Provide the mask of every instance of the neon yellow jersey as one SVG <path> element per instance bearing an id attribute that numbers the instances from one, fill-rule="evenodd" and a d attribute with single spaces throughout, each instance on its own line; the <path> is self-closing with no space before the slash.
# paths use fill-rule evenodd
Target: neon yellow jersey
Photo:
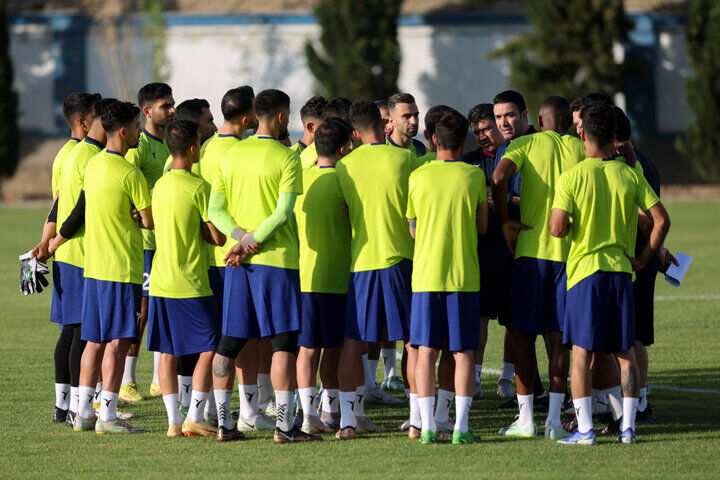
<path id="1" fill-rule="evenodd" d="M 345 201 L 348 206 L 352 231 L 351 254 L 351 272 L 385 269 L 398 263 L 403 259 L 413 259 L 413 243 L 405 216 L 408 196 L 408 181 L 410 174 L 417 166 L 416 157 L 408 150 L 399 148 L 383 143 L 361 145 L 337 163 L 336 171 Z"/>
<path id="2" fill-rule="evenodd" d="M 173 158 L 171 154 L 166 160 L 166 161 L 163 168 L 163 175 L 167 174 L 171 169 Z M 195 175 L 199 177 L 201 176 L 199 163 L 196 163 L 191 166 L 191 172 Z"/>
<path id="3" fill-rule="evenodd" d="M 63 161 L 63 173 L 61 177 L 59 186 L 60 194 L 58 198 L 57 230 L 58 232 L 74 208 L 83 188 L 83 180 L 88 161 L 94 156 L 101 152 L 104 146 L 92 139 L 87 137 L 68 152 Z M 85 229 L 84 224 L 74 235 L 58 248 L 54 256 L 55 260 L 67 263 L 84 269 L 84 241 Z"/>
<path id="4" fill-rule="evenodd" d="M 571 227 L 569 235 L 571 245 L 567 261 L 567 289 L 571 288 L 580 281 L 598 271 L 632 273 L 631 264 L 624 254 L 632 248 L 630 244 L 629 225 L 637 215 L 637 207 L 646 211 L 660 201 L 645 179 L 623 162 L 607 161 L 597 158 L 589 158 L 561 175 L 557 185 L 552 208 L 558 208 L 570 213 Z"/>
<path id="5" fill-rule="evenodd" d="M 635 215 L 631 218 L 630 218 L 627 224 L 628 228 L 628 234 L 630 238 L 629 245 L 628 255 L 635 257 L 635 252 L 637 233 L 638 213 L 636 208 Z M 643 167 L 639 161 L 636 161 L 634 169 L 639 178 L 645 179 Z M 626 165 L 626 158 L 623 156 L 618 156 L 613 159 Z M 635 278 L 635 274 L 633 271 L 633 281 Z"/>
<path id="6" fill-rule="evenodd" d="M 518 236 L 515 258 L 526 257 L 562 262 L 566 261 L 571 242 L 567 238 L 561 239 L 550 235 L 548 223 L 557 182 L 561 174 L 576 165 L 585 158 L 585 150 L 582 140 L 570 135 L 561 135 L 553 131 L 545 131 L 519 137 L 511 142 L 503 157 L 512 160 L 521 178 L 520 197 L 520 207 L 521 223 L 533 227 L 531 230 L 522 230 Z"/>
<path id="7" fill-rule="evenodd" d="M 52 197 L 54 198 L 60 184 L 60 179 L 63 168 L 63 160 L 69 151 L 81 141 L 75 137 L 71 137 L 57 153 L 52 165 L 51 178 Z"/>
<path id="8" fill-rule="evenodd" d="M 201 223 L 208 221 L 208 204 L 211 186 L 201 178 L 184 170 L 174 169 L 168 172 L 156 183 L 152 196 L 153 213 L 156 248 L 150 278 L 150 295 L 169 298 L 191 298 L 213 295 L 209 284 L 207 252 L 201 231 Z"/>
<path id="9" fill-rule="evenodd" d="M 138 148 L 129 149 L 125 157 L 128 162 L 136 166 L 142 173 L 146 179 L 149 191 L 151 194 L 157 180 L 163 175 L 165 163 L 170 154 L 166 141 L 154 136 L 143 129 L 140 135 Z M 143 243 L 143 248 L 147 250 L 155 250 L 154 234 L 152 230 L 148 230 L 142 229 Z"/>
<path id="10" fill-rule="evenodd" d="M 83 181 L 86 199 L 85 220 L 85 277 L 99 280 L 141 284 L 143 277 L 143 239 L 138 225 L 129 213 L 133 206 L 138 210 L 143 210 L 149 207 L 151 202 L 146 179 L 139 169 L 128 162 L 118 153 L 105 150 L 89 159 Z"/>
<path id="11" fill-rule="evenodd" d="M 233 135 L 217 134 L 205 143 L 201 152 L 201 157 L 200 162 L 203 166 L 200 171 L 203 178 L 210 186 L 214 183 L 218 170 L 218 165 L 221 158 L 226 151 L 231 147 L 242 140 L 238 137 Z M 224 246 L 207 245 L 210 265 L 218 267 L 225 267 L 224 259 L 230 249 L 236 242 L 229 237 Z"/>
<path id="12" fill-rule="evenodd" d="M 435 152 L 427 152 L 426 154 L 422 156 L 417 158 L 418 167 L 419 166 L 421 166 L 436 159 L 437 157 L 437 153 Z"/>
<path id="13" fill-rule="evenodd" d="M 406 218 L 416 218 L 416 232 L 412 279 L 412 291 L 417 292 L 477 292 L 480 288 L 480 275 L 477 251 L 477 233 L 476 215 L 478 205 L 488 200 L 484 174 L 482 170 L 464 162 L 458 161 L 435 161 L 424 164 L 410 175 Z"/>
<path id="14" fill-rule="evenodd" d="M 302 171 L 304 195 L 298 197 L 294 209 L 298 227 L 300 262 L 300 280 L 302 292 L 347 293 L 350 268 L 350 246 L 351 234 L 349 221 L 343 210 L 343 197 L 334 167 L 320 167 L 314 165 Z"/>
<path id="15" fill-rule="evenodd" d="M 316 146 L 314 142 L 304 148 L 300 154 L 301 168 L 304 169 L 309 167 L 315 164 L 317 160 L 317 153 Z"/>
<path id="16" fill-rule="evenodd" d="M 302 177 L 298 155 L 271 137 L 254 135 L 238 142 L 227 150 L 219 161 L 217 173 L 212 185 L 212 189 L 227 196 L 228 205 L 227 209 L 237 225 L 247 231 L 254 231 L 275 211 L 280 193 L 291 193 L 302 194 Z M 262 250 L 257 254 L 251 256 L 245 263 L 257 264 L 290 269 L 299 269 L 299 254 L 296 222 L 293 217 L 264 242 Z"/>
<path id="17" fill-rule="evenodd" d="M 299 154 L 301 154 L 307 147 L 302 141 L 298 141 L 290 147 L 291 149 L 292 150 Z"/>

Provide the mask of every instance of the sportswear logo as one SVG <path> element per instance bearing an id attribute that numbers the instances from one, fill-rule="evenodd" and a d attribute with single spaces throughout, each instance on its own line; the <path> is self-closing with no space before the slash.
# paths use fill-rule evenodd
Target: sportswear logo
<path id="1" fill-rule="evenodd" d="M 106 408 L 109 408 L 109 406 L 112 401 L 112 399 L 105 399 Z"/>
<path id="2" fill-rule="evenodd" d="M 364 395 L 356 394 L 356 396 L 358 404 L 362 403 L 362 402 Z"/>
<path id="3" fill-rule="evenodd" d="M 278 404 L 276 410 L 276 418 L 278 423 L 283 423 L 285 419 L 284 419 L 286 411 L 286 405 L 282 404 Z"/>
<path id="4" fill-rule="evenodd" d="M 447 406 L 448 410 L 450 408 L 452 404 L 452 400 L 451 399 L 447 399 L 446 402 L 447 402 Z"/>
<path id="5" fill-rule="evenodd" d="M 245 394 L 248 402 L 251 402 L 253 397 L 256 394 L 253 392 L 249 393 L 247 393 Z"/>
<path id="6" fill-rule="evenodd" d="M 65 391 L 67 392 L 63 392 L 63 400 L 66 399 L 67 395 L 68 395 L 69 391 Z"/>
<path id="7" fill-rule="evenodd" d="M 189 392 L 189 390 L 192 384 L 184 384 L 183 387 L 185 389 L 185 393 L 188 394 Z"/>
<path id="8" fill-rule="evenodd" d="M 195 399 L 197 400 L 195 400 L 196 404 L 196 408 L 200 409 L 199 408 L 202 403 L 202 400 Z"/>
<path id="9" fill-rule="evenodd" d="M 311 395 L 310 397 L 311 403 L 310 401 L 311 405 L 314 404 L 317 397 L 316 395 Z"/>
<path id="10" fill-rule="evenodd" d="M 332 405 L 332 402 L 338 397 L 334 396 L 329 396 L 328 394 L 328 401 L 329 405 Z"/>
<path id="11" fill-rule="evenodd" d="M 355 402 L 353 401 L 348 401 L 348 402 L 350 405 L 351 410 L 355 410 L 354 409 Z"/>
<path id="12" fill-rule="evenodd" d="M 579 406 L 577 407 L 576 408 L 576 418 L 579 418 L 581 410 L 581 407 Z"/>
<path id="13" fill-rule="evenodd" d="M 100 396 L 100 392 L 95 392 L 94 397 L 95 400 L 99 400 Z"/>

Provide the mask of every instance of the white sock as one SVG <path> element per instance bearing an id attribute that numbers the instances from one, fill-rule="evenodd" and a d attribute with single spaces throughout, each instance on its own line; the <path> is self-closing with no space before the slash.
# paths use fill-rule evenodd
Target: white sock
<path id="1" fill-rule="evenodd" d="M 295 413 L 298 414 L 304 414 L 302 405 L 300 401 L 298 388 L 297 390 L 296 388 L 294 394 L 294 399 Z"/>
<path id="2" fill-rule="evenodd" d="M 153 376 L 152 383 L 159 385 L 159 364 L 161 356 L 161 352 L 153 352 L 153 361 L 154 365 L 153 370 Z"/>
<path id="3" fill-rule="evenodd" d="M 418 404 L 420 412 L 422 426 L 422 430 L 425 431 L 429 430 L 435 432 L 436 430 L 436 426 L 433 414 L 435 397 L 433 396 L 418 398 Z"/>
<path id="4" fill-rule="evenodd" d="M 276 427 L 285 432 L 292 430 L 294 418 L 293 413 L 295 391 L 285 391 L 275 390 L 276 414 Z"/>
<path id="5" fill-rule="evenodd" d="M 231 413 L 231 404 L 232 390 L 215 390 L 214 394 L 218 419 L 218 427 L 223 427 L 231 431 L 234 427 L 233 420 Z"/>
<path id="6" fill-rule="evenodd" d="M 561 420 L 561 410 L 565 395 L 564 393 L 549 392 L 549 410 L 545 425 L 547 426 L 551 425 L 558 428 L 562 427 Z"/>
<path id="7" fill-rule="evenodd" d="M 258 385 L 244 385 L 238 384 L 240 403 L 240 415 L 246 419 L 250 419 L 254 418 L 259 414 L 258 399 Z"/>
<path id="8" fill-rule="evenodd" d="M 127 355 L 125 359 L 125 363 L 122 381 L 121 384 L 123 386 L 129 383 L 137 383 L 136 376 L 136 372 L 138 357 L 134 356 Z"/>
<path id="9" fill-rule="evenodd" d="M 396 372 L 397 356 L 397 352 L 395 348 L 390 348 L 386 349 L 381 349 L 381 356 L 383 360 L 384 374 L 384 378 L 386 379 L 397 376 Z"/>
<path id="10" fill-rule="evenodd" d="M 623 415 L 623 402 L 621 388 L 620 386 L 615 386 L 602 391 L 607 397 L 609 405 L 613 415 L 613 419 L 616 420 Z"/>
<path id="11" fill-rule="evenodd" d="M 71 387 L 70 390 L 70 400 L 69 411 L 76 413 L 78 408 L 79 402 L 79 387 Z"/>
<path id="12" fill-rule="evenodd" d="M 212 386 L 209 392 L 208 397 L 205 403 L 205 414 L 209 417 L 217 417 L 217 410 L 215 401 L 214 390 Z"/>
<path id="13" fill-rule="evenodd" d="M 95 394 L 95 387 L 79 386 L 78 389 L 79 396 L 78 403 L 78 407 L 77 414 L 81 417 L 85 419 L 94 418 L 93 402 Z"/>
<path id="14" fill-rule="evenodd" d="M 165 407 L 167 412 L 168 420 L 168 424 L 171 425 L 171 424 L 180 425 L 184 422 L 178 408 L 178 393 L 174 394 L 170 394 L 162 396 Z"/>
<path id="15" fill-rule="evenodd" d="M 367 370 L 365 370 L 365 384 L 367 388 L 366 390 L 372 388 L 377 387 L 376 374 L 377 368 L 379 361 L 378 359 L 369 359 L 368 357 L 367 364 Z"/>
<path id="16" fill-rule="evenodd" d="M 642 387 L 639 391 L 639 402 L 637 410 L 640 412 L 644 412 L 647 407 L 647 399 L 646 392 L 647 394 L 647 389 L 646 387 Z"/>
<path id="17" fill-rule="evenodd" d="M 314 391 L 312 399 L 311 408 L 312 408 L 311 413 L 313 415 L 317 415 L 320 408 L 321 401 L 321 397 L 318 393 L 316 387 L 313 387 Z"/>
<path id="18" fill-rule="evenodd" d="M 623 409 L 623 414 L 621 432 L 631 428 L 635 431 L 635 420 L 636 414 L 638 407 L 639 399 L 635 397 L 623 397 L 622 401 Z"/>
<path id="19" fill-rule="evenodd" d="M 260 373 L 257 378 L 258 394 L 258 405 L 265 405 L 271 401 L 273 397 L 273 390 L 271 381 L 270 374 L 264 374 Z"/>
<path id="20" fill-rule="evenodd" d="M 314 414 L 312 404 L 317 396 L 317 392 L 316 388 L 311 386 L 312 387 L 302 388 L 298 389 L 299 396 L 300 402 L 304 415 L 310 415 Z"/>
<path id="21" fill-rule="evenodd" d="M 504 362 L 503 360 L 503 365 L 500 380 L 508 380 L 512 381 L 514 378 L 514 364 L 512 363 Z"/>
<path id="22" fill-rule="evenodd" d="M 324 387 L 322 394 L 322 410 L 326 412 L 334 413 L 338 411 L 338 405 L 339 389 L 325 389 Z"/>
<path id="23" fill-rule="evenodd" d="M 103 382 L 98 382 L 96 385 L 95 389 L 93 402 L 95 403 L 99 403 L 101 398 L 101 394 L 103 385 Z"/>
<path id="24" fill-rule="evenodd" d="M 422 429 L 422 418 L 420 414 L 418 399 L 418 394 L 411 393 L 409 394 L 410 420 L 410 426 L 420 429 Z"/>
<path id="25" fill-rule="evenodd" d="M 364 400 L 366 389 L 365 385 L 356 387 L 356 400 L 354 408 L 354 412 L 355 416 L 364 416 Z"/>
<path id="26" fill-rule="evenodd" d="M 455 392 L 442 389 L 438 389 L 437 402 L 435 409 L 434 422 L 437 423 L 444 423 L 449 422 L 449 411 L 452 404 L 455 396 Z"/>
<path id="27" fill-rule="evenodd" d="M 472 402 L 472 396 L 463 397 L 465 396 L 455 396 L 456 412 L 456 420 L 454 428 L 456 430 L 460 430 L 463 434 L 469 430 L 468 421 L 469 417 L 469 413 Z"/>
<path id="28" fill-rule="evenodd" d="M 475 364 L 475 382 L 479 384 L 481 381 L 482 364 Z"/>
<path id="29" fill-rule="evenodd" d="M 116 410 L 118 398 L 118 393 L 111 392 L 103 390 L 101 393 L 101 403 L 100 410 L 99 419 L 104 421 L 108 421 L 117 419 L 117 412 Z"/>
<path id="30" fill-rule="evenodd" d="M 573 399 L 573 402 L 578 423 L 578 430 L 582 433 L 588 433 L 593 428 L 592 415 L 592 400 L 590 396 L 576 399 Z"/>
<path id="31" fill-rule="evenodd" d="M 55 406 L 60 409 L 67 410 L 69 409 L 70 401 L 70 384 L 65 384 L 55 383 L 55 387 L 56 401 Z"/>
<path id="32" fill-rule="evenodd" d="M 530 423 L 534 421 L 534 411 L 533 413 L 534 396 L 533 394 L 527 395 L 523 395 L 517 394 L 517 397 L 519 409 L 519 417 L 518 421 L 522 424 L 526 424 Z"/>
<path id="33" fill-rule="evenodd" d="M 178 387 L 180 394 L 180 401 L 183 407 L 187 408 L 190 406 L 190 402 L 192 395 L 192 376 L 182 376 L 178 375 Z"/>
<path id="34" fill-rule="evenodd" d="M 191 421 L 195 422 L 199 422 L 203 420 L 203 414 L 205 406 L 205 403 L 208 397 L 208 393 L 206 392 L 197 391 L 193 390 L 191 395 L 191 399 L 189 408 L 188 413 L 188 417 Z"/>
<path id="35" fill-rule="evenodd" d="M 354 414 L 354 406 L 356 399 L 356 391 L 344 392 L 339 390 L 339 394 L 341 419 L 340 423 L 341 429 L 349 426 L 355 428 L 357 425 L 356 418 Z"/>
<path id="36" fill-rule="evenodd" d="M 370 368 L 368 362 L 369 362 L 368 355 L 367 353 L 361 356 L 363 368 L 365 384 L 369 384 L 368 378 L 370 375 Z"/>

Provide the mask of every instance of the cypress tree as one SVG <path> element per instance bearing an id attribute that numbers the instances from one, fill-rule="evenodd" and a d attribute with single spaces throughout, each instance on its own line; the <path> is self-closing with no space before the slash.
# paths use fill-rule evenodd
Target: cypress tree
<path id="1" fill-rule="evenodd" d="M 339 96 L 354 99 L 367 99 L 372 100 L 386 98 L 397 91 L 397 81 L 400 63 L 400 50 L 397 38 L 397 24 L 402 0 L 320 0 L 314 9 L 314 13 L 321 28 L 320 48 L 316 48 L 310 41 L 306 45 L 306 55 L 309 68 L 317 80 L 320 94 L 330 98 Z"/>
<path id="2" fill-rule="evenodd" d="M 687 23 L 687 41 L 686 48 L 690 62 L 694 70 L 694 76 L 686 80 L 686 92 L 688 103 L 695 116 L 693 122 L 687 127 L 684 137 L 678 140 L 678 147 L 696 167 L 701 175 L 710 180 L 720 180 L 720 160 L 717 155 L 720 149 L 720 4 L 715 0 L 695 0 L 690 7 Z"/>
<path id="3" fill-rule="evenodd" d="M 18 109 L 18 97 L 12 86 L 13 82 L 13 71 L 9 48 L 9 30 L 6 13 L 6 1 L 0 0 L 0 177 L 9 177 L 15 172 L 19 159 L 19 131 L 17 123 Z"/>

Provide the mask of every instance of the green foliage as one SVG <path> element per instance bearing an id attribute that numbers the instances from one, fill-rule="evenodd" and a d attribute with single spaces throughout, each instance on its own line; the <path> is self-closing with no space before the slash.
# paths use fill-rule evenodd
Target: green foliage
<path id="1" fill-rule="evenodd" d="M 549 95 L 560 95 L 570 100 L 587 92 L 602 91 L 611 95 L 622 90 L 630 68 L 626 61 L 616 62 L 613 53 L 613 46 L 627 41 L 629 32 L 633 25 L 625 13 L 622 0 L 533 0 L 525 2 L 526 15 L 532 27 L 530 31 L 519 36 L 501 48 L 489 53 L 490 58 L 506 57 L 510 64 L 509 80 L 512 87 L 522 93 L 532 111 Z"/>
<path id="2" fill-rule="evenodd" d="M 695 73 L 693 77 L 686 80 L 687 101 L 696 118 L 687 128 L 683 138 L 678 139 L 678 149 L 686 154 L 703 176 L 709 180 L 720 180 L 720 159 L 718 155 L 720 147 L 720 4 L 715 0 L 695 0 L 690 8 L 687 24 L 687 42 L 686 49 Z"/>
<path id="3" fill-rule="evenodd" d="M 320 93 L 328 97 L 342 96 L 352 99 L 366 99 L 373 100 L 386 98 L 397 91 L 397 81 L 400 63 L 400 50 L 397 38 L 397 22 L 403 0 L 320 0 L 313 11 L 321 27 L 320 48 L 314 47 L 309 41 L 306 45 L 306 52 L 309 68 L 318 81 Z"/>
<path id="4" fill-rule="evenodd" d="M 159 82 L 168 82 L 170 75 L 170 66 L 166 51 L 166 39 L 167 29 L 164 17 L 164 0 L 140 0 L 138 6 L 141 12 L 145 14 L 145 21 L 143 25 L 144 36 L 148 41 L 151 46 L 152 52 L 152 81 Z"/>
<path id="5" fill-rule="evenodd" d="M 13 69 L 9 49 L 9 27 L 7 22 L 5 1 L 0 0 L 0 177 L 9 177 L 14 173 L 19 161 L 19 130 L 17 122 L 18 112 L 18 96 L 12 87 L 13 81 Z"/>

